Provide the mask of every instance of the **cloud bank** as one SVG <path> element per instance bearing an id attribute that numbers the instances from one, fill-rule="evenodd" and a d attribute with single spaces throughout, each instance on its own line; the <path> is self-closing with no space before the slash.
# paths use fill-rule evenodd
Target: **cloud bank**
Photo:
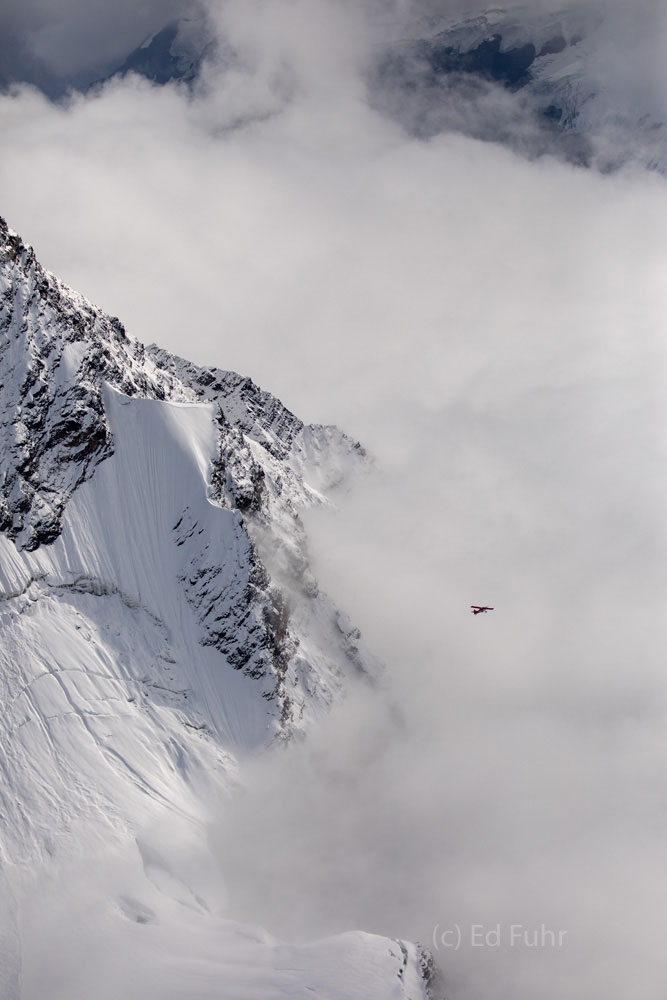
<path id="1" fill-rule="evenodd" d="M 449 134 L 421 143 L 369 107 L 361 73 L 373 49 L 378 8 L 280 2 L 228 4 L 212 12 L 235 58 L 209 66 L 198 91 L 155 86 L 131 77 L 57 108 L 29 88 L 1 98 L 3 211 L 50 268 L 124 321 L 131 333 L 202 362 L 246 372 L 308 420 L 335 421 L 363 441 L 377 459 L 367 484 L 342 498 L 340 513 L 312 521 L 314 569 L 389 665 L 386 688 L 353 695 L 309 746 L 257 766 L 234 810 L 214 820 L 211 840 L 228 884 L 231 912 L 297 938 L 356 926 L 435 943 L 454 999 L 528 998 L 658 996 L 663 981 L 666 691 L 663 665 L 666 459 L 663 237 L 667 215 L 664 180 L 637 170 L 604 177 L 545 158 L 530 164 L 503 148 Z M 510 925 L 566 932 L 564 947 L 511 945 Z M 471 927 L 499 927 L 500 947 L 475 945 Z M 459 927 L 463 944 L 454 951 L 438 935 Z M 473 619 L 469 604 L 494 604 L 494 614 Z"/>

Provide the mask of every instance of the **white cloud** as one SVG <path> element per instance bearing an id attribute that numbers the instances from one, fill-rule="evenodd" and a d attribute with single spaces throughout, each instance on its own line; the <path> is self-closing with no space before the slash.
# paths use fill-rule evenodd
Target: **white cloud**
<path id="1" fill-rule="evenodd" d="M 312 523 L 316 570 L 389 664 L 389 693 L 354 696 L 309 747 L 258 769 L 255 787 L 216 835 L 239 907 L 274 930 L 307 933 L 355 926 L 428 940 L 434 925 L 542 925 L 567 932 L 565 949 L 471 948 L 441 953 L 454 998 L 472 1000 L 500 992 L 523 998 L 660 996 L 663 968 L 665 709 L 663 583 L 666 449 L 663 240 L 667 211 L 664 180 L 639 172 L 603 177 L 545 159 L 531 164 L 500 148 L 450 135 L 419 143 L 367 107 L 357 71 L 372 40 L 368 23 L 343 4 L 228 4 L 222 15 L 239 57 L 232 74 L 211 74 L 198 95 L 128 79 L 62 109 L 25 90 L 0 101 L 5 140 L 0 172 L 6 216 L 54 271 L 124 320 L 132 333 L 204 362 L 246 372 L 309 420 L 336 420 L 366 444 L 377 457 L 377 471 L 332 520 Z M 469 603 L 495 604 L 494 614 L 473 619 Z"/>

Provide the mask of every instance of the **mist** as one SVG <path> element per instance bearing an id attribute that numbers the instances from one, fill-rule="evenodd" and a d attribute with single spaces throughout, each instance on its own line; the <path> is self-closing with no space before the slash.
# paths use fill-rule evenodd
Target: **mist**
<path id="1" fill-rule="evenodd" d="M 6 0 L 0 11 L 0 60 L 8 71 L 8 80 L 24 80 L 57 92 L 79 79 L 88 82 L 119 66 L 129 51 L 142 43 L 147 36 L 163 27 L 169 20 L 186 12 L 192 6 L 182 0 L 144 0 L 139 4 L 122 0 L 113 4 L 78 0 Z"/>
<path id="2" fill-rule="evenodd" d="M 530 162 L 510 149 L 446 132 L 422 142 L 368 104 L 364 77 L 386 7 L 279 2 L 212 6 L 210 16 L 236 55 L 232 65 L 211 62 L 195 92 L 129 77 L 57 107 L 27 86 L 1 98 L 3 212 L 49 268 L 126 323 L 129 333 L 204 363 L 247 373 L 306 420 L 337 423 L 363 443 L 375 462 L 365 481 L 338 496 L 338 509 L 309 516 L 312 569 L 387 665 L 380 687 L 360 685 L 305 744 L 245 766 L 246 791 L 210 818 L 210 843 L 226 886 L 229 914 L 295 940 L 357 927 L 421 941 L 434 950 L 453 1000 L 662 996 L 667 801 L 662 789 L 667 750 L 664 593 L 667 424 L 664 278 L 665 180 L 636 167 L 605 176 L 546 156 Z M 557 946 L 512 940 L 512 925 L 565 935 Z M 517 130 L 525 127 L 518 102 L 504 94 L 503 106 Z M 408 28 L 415 9 L 397 4 L 389 12 Z M 623 93 L 642 87 L 644 68 L 636 63 Z M 482 603 L 496 610 L 473 617 L 469 605 Z"/>
<path id="3" fill-rule="evenodd" d="M 386 687 L 352 696 L 320 735 L 282 761 L 261 762 L 235 812 L 220 820 L 216 843 L 231 885 L 232 907 L 275 930 L 309 936 L 357 926 L 394 936 L 408 935 L 434 947 L 452 997 L 624 995 L 631 988 L 657 998 L 664 973 L 657 948 L 665 883 L 662 843 L 667 810 L 660 777 L 665 761 L 664 623 L 661 579 L 666 539 L 661 499 L 665 494 L 665 360 L 661 337 L 658 249 L 650 232 L 664 224 L 664 190 L 646 177 L 603 179 L 552 165 L 542 171 L 499 155 L 492 166 L 508 192 L 503 204 L 475 183 L 474 150 L 466 179 L 479 193 L 476 209 L 465 203 L 475 236 L 461 223 L 451 257 L 441 263 L 442 283 L 428 302 L 439 318 L 428 323 L 419 295 L 409 335 L 399 343 L 380 325 L 367 334 L 378 362 L 372 377 L 356 373 L 358 354 L 343 336 L 343 358 L 356 363 L 331 381 L 337 414 L 348 419 L 375 456 L 375 473 L 340 501 L 340 511 L 308 520 L 315 573 L 387 664 Z M 405 254 L 400 259 L 411 290 L 419 285 Z M 471 603 L 493 604 L 494 613 L 474 618 Z M 512 927 L 527 928 L 528 938 L 511 943 Z M 427 257 L 416 250 L 415 271 L 422 275 Z M 512 200 L 512 178 L 521 194 L 521 212 Z M 530 947 L 537 928 L 546 944 Z"/>

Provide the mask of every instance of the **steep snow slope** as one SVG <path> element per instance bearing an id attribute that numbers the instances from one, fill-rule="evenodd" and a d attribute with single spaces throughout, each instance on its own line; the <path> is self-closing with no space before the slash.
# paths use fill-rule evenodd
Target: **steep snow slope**
<path id="1" fill-rule="evenodd" d="M 237 785 L 242 758 L 307 729 L 353 677 L 373 678 L 378 668 L 351 623 L 327 600 L 309 570 L 300 508 L 328 502 L 327 492 L 365 459 L 361 448 L 332 427 L 305 426 L 276 400 L 236 374 L 205 370 L 129 339 L 121 326 L 44 272 L 29 249 L 1 222 L 0 371 L 0 809 L 2 996 L 8 998 L 108 996 L 165 997 L 422 997 L 426 958 L 414 947 L 359 934 L 309 946 L 283 946 L 259 930 L 239 927 L 225 909 L 223 881 L 207 845 L 206 822 Z"/>
<path id="2" fill-rule="evenodd" d="M 204 18 L 202 16 L 173 22 L 147 38 L 137 49 L 133 50 L 119 67 L 109 76 L 120 75 L 130 72 L 136 72 L 157 83 L 164 83 L 174 79 L 189 81 L 195 78 L 209 43 L 206 35 Z"/>
<path id="3" fill-rule="evenodd" d="M 104 591 L 113 588 L 163 621 L 181 622 L 181 606 L 187 606 L 198 645 L 217 649 L 219 662 L 252 678 L 278 733 L 288 734 L 332 700 L 347 671 L 374 672 L 373 659 L 353 649 L 355 636 L 318 588 L 308 568 L 306 540 L 299 514 L 300 508 L 328 502 L 325 493 L 365 459 L 361 448 L 334 428 L 306 426 L 272 397 L 236 374 L 200 368 L 129 339 L 119 322 L 104 315 L 43 271 L 31 252 L 2 223 L 3 281 L 0 291 L 0 330 L 4 341 L 0 373 L 0 529 L 13 546 L 6 556 L 6 594 L 18 593 L 35 575 L 69 583 L 78 576 Z M 96 482 L 69 512 L 69 503 L 96 472 Z"/>

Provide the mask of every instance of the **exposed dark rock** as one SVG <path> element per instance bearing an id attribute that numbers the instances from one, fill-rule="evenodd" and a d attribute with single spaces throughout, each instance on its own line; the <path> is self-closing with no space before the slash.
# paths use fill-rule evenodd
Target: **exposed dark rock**
<path id="1" fill-rule="evenodd" d="M 474 74 L 513 87 L 520 85 L 528 79 L 528 70 L 535 60 L 536 52 L 534 45 L 530 43 L 503 51 L 501 34 L 495 34 L 492 38 L 485 40 L 470 50 L 462 51 L 442 43 L 437 39 L 432 43 L 425 43 L 425 55 L 431 69 L 435 74 L 464 73 Z"/>
<path id="2" fill-rule="evenodd" d="M 565 39 L 562 35 L 556 35 L 542 45 L 538 54 L 539 57 L 559 53 L 567 47 L 567 43 Z"/>
<path id="3" fill-rule="evenodd" d="M 295 662 L 300 643 L 285 593 L 287 586 L 311 601 L 318 599 L 318 587 L 308 567 L 305 534 L 297 508 L 322 500 L 303 477 L 313 462 L 319 481 L 331 463 L 327 481 L 334 484 L 339 477 L 336 455 L 362 462 L 364 449 L 333 427 L 306 426 L 274 397 L 237 373 L 199 367 L 154 346 L 146 348 L 128 336 L 120 321 L 105 314 L 39 266 L 32 251 L 0 219 L 0 530 L 26 551 L 55 542 L 62 529 L 63 514 L 73 494 L 113 452 L 114 444 L 105 409 L 104 393 L 109 386 L 131 397 L 210 404 L 217 431 L 217 454 L 212 458 L 208 489 L 210 502 L 235 513 L 233 540 L 229 552 L 185 511 L 174 528 L 174 544 L 188 554 L 180 580 L 201 628 L 201 643 L 218 649 L 232 666 L 260 682 L 263 696 L 278 705 L 284 733 L 301 712 Z M 336 633 L 332 621 L 332 633 L 347 658 L 357 654 L 356 638 Z M 262 550 L 274 559 L 270 575 L 262 560 Z M 302 656 L 298 669 L 306 677 L 311 668 Z"/>
<path id="4" fill-rule="evenodd" d="M 543 114 L 545 118 L 553 122 L 560 122 L 563 116 L 563 109 L 551 103 L 547 108 L 544 109 Z"/>

